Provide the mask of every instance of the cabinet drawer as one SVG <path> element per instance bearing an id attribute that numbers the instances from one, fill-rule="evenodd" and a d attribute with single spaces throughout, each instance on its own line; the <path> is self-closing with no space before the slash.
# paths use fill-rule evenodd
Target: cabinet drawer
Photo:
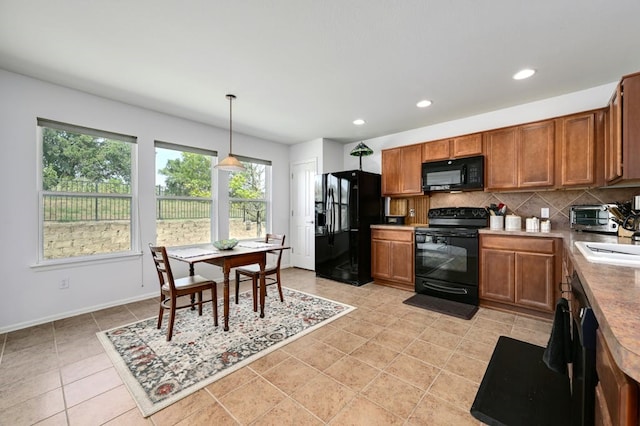
<path id="1" fill-rule="evenodd" d="M 488 248 L 495 249 L 519 251 L 519 252 L 526 251 L 551 254 L 555 253 L 556 243 L 554 239 L 547 238 L 527 237 L 518 237 L 491 235 L 481 235 L 481 248 Z"/>
<path id="2" fill-rule="evenodd" d="M 377 239 L 394 241 L 409 242 L 413 242 L 413 232 L 409 230 L 401 230 L 379 229 L 372 229 L 372 238 Z"/>
<path id="3" fill-rule="evenodd" d="M 636 425 L 638 417 L 638 393 L 637 384 L 620 370 L 612 356 L 608 348 L 601 332 L 597 329 L 596 348 L 596 369 L 598 376 L 602 402 L 604 406 L 611 417 L 612 424 L 617 425 Z"/>

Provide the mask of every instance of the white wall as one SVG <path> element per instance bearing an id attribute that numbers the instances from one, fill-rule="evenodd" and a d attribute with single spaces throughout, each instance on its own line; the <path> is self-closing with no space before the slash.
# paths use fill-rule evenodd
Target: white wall
<path id="1" fill-rule="evenodd" d="M 601 86 L 556 97 L 456 120 L 371 139 L 365 140 L 365 144 L 374 150 L 374 154 L 363 158 L 363 170 L 381 173 L 381 150 L 398 146 L 407 145 L 505 127 L 600 108 L 606 106 L 615 89 L 618 82 L 613 82 Z M 358 142 L 343 146 L 344 163 L 347 168 L 357 168 L 357 157 L 350 157 L 349 153 Z M 355 167 L 350 166 L 355 163 Z"/>
<path id="2" fill-rule="evenodd" d="M 146 245 L 155 240 L 155 159 L 154 140 L 158 140 L 216 150 L 224 157 L 228 151 L 228 130 L 218 128 L 158 113 L 0 70 L 0 144 L 2 151 L 0 162 L 0 180 L 2 207 L 0 213 L 1 254 L 0 259 L 2 295 L 0 299 L 0 332 L 11 330 L 158 294 L 157 278 Z M 104 262 L 94 262 L 53 267 L 36 267 L 38 239 L 37 150 L 36 117 L 137 136 L 138 186 L 140 205 L 140 227 L 141 255 Z M 288 189 L 289 146 L 243 135 L 234 134 L 234 153 L 273 161 L 273 229 L 289 229 L 288 211 L 289 199 Z M 198 273 L 220 280 L 220 269 L 209 265 L 198 266 Z M 62 278 L 69 278 L 70 288 L 65 290 L 57 289 Z M 220 228 L 219 235 L 226 236 L 227 228 Z M 226 211 L 226 205 L 221 204 L 221 211 Z M 282 262 L 288 264 L 288 254 Z"/>
<path id="3" fill-rule="evenodd" d="M 149 256 L 144 249 L 141 256 L 100 263 L 92 263 L 54 268 L 33 268 L 37 254 L 38 200 L 36 184 L 37 164 L 36 116 L 44 118 L 138 136 L 138 155 L 140 215 L 140 239 L 144 247 L 155 238 L 155 206 L 154 202 L 155 164 L 153 143 L 155 139 L 215 150 L 223 157 L 228 152 L 228 130 L 221 129 L 131 106 L 0 70 L 0 144 L 2 151 L 0 162 L 0 178 L 3 204 L 0 213 L 1 268 L 3 296 L 0 300 L 0 332 L 6 331 L 157 294 L 157 279 Z M 462 119 L 363 141 L 374 150 L 373 156 L 363 157 L 363 170 L 381 173 L 380 150 L 387 148 L 487 130 L 602 107 L 606 104 L 615 87 L 616 82 L 587 90 Z M 291 161 L 318 159 L 318 173 L 358 168 L 358 158 L 348 155 L 356 143 L 345 145 L 326 139 L 317 139 L 293 147 L 234 133 L 234 151 L 239 154 L 273 161 L 273 229 L 288 229 L 289 187 L 289 165 Z M 198 272 L 220 280 L 220 269 L 207 265 L 198 267 Z M 63 278 L 70 279 L 70 289 L 58 290 L 58 282 Z M 219 230 L 219 236 L 226 236 L 226 227 Z M 288 255 L 284 255 L 283 263 L 288 265 Z M 218 187 L 224 188 L 222 175 Z M 223 202 L 226 194 L 219 194 Z"/>
<path id="4" fill-rule="evenodd" d="M 291 164 L 295 164 L 315 160 L 319 174 L 322 169 L 322 161 L 323 139 L 319 138 L 313 140 L 297 144 L 290 147 L 289 155 Z"/>
<path id="5" fill-rule="evenodd" d="M 322 139 L 323 144 L 322 153 L 323 160 L 320 165 L 318 173 L 321 174 L 342 171 L 347 169 L 344 168 L 343 153 L 343 144 L 337 142 L 329 139 Z"/>

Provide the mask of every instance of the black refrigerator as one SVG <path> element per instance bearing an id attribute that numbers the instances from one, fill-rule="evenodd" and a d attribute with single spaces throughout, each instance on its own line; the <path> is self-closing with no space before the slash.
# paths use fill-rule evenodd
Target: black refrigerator
<path id="1" fill-rule="evenodd" d="M 318 276 L 358 286 L 371 282 L 371 232 L 370 225 L 382 223 L 384 204 L 381 194 L 381 175 L 357 170 L 316 175 L 315 190 L 315 270 Z"/>

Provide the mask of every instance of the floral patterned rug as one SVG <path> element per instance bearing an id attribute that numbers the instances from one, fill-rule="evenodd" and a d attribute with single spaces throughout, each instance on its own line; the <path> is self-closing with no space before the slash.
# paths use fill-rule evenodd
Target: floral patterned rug
<path id="1" fill-rule="evenodd" d="M 210 303 L 203 310 L 203 316 L 199 317 L 196 310 L 182 309 L 177 312 L 172 341 L 166 342 L 166 329 L 169 319 L 166 310 L 161 329 L 156 329 L 157 317 L 97 333 L 99 339 L 144 416 L 148 416 L 292 341 L 356 309 L 351 306 L 287 288 L 283 288 L 285 302 L 280 302 L 276 292 L 272 292 L 266 297 L 264 318 L 259 318 L 259 312 L 254 312 L 251 292 L 241 293 L 237 305 L 233 296 L 230 301 L 229 332 L 223 332 L 222 301 L 218 301 L 219 327 L 214 327 Z"/>

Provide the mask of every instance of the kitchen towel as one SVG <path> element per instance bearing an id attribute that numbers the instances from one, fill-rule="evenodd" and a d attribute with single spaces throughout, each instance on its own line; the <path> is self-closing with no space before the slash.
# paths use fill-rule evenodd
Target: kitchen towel
<path id="1" fill-rule="evenodd" d="M 564 298 L 560 298 L 557 303 L 550 337 L 546 348 L 543 354 L 543 362 L 553 371 L 562 374 L 567 374 L 567 364 L 572 361 L 571 351 L 570 320 L 568 300 Z"/>

